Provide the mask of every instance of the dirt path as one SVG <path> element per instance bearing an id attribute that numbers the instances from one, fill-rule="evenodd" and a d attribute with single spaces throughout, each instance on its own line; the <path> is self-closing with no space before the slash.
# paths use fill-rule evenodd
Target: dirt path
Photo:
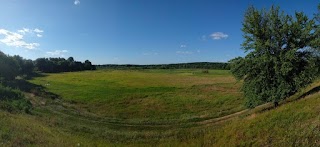
<path id="1" fill-rule="evenodd" d="M 249 115 L 255 112 L 266 109 L 270 109 L 273 105 L 271 103 L 267 103 L 259 106 L 253 109 L 247 109 L 227 115 L 221 117 L 204 119 L 203 117 L 199 117 L 199 120 L 193 121 L 188 120 L 184 120 L 181 122 L 175 120 L 167 122 L 153 123 L 141 121 L 142 122 L 130 122 L 130 120 L 124 120 L 122 121 L 118 119 L 110 118 L 104 118 L 98 117 L 93 114 L 87 114 L 79 113 L 79 111 L 65 107 L 61 102 L 59 105 L 55 104 L 51 104 L 47 103 L 45 99 L 38 97 L 31 93 L 26 93 L 26 95 L 30 100 L 34 106 L 44 108 L 50 111 L 54 114 L 59 116 L 71 118 L 98 124 L 102 124 L 121 127 L 128 127 L 132 128 L 137 127 L 142 128 L 140 127 L 151 128 L 158 128 L 169 129 L 175 127 L 182 127 L 188 125 L 191 127 L 194 127 L 210 125 L 227 121 L 242 115 Z"/>

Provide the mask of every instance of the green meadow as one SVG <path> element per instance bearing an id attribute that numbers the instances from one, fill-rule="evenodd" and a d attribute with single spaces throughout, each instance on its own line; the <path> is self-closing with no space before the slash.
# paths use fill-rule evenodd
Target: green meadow
<path id="1" fill-rule="evenodd" d="M 81 110 L 92 113 L 99 117 L 131 120 L 158 123 L 162 122 L 189 121 L 192 119 L 205 119 L 219 117 L 236 112 L 244 109 L 243 102 L 243 96 L 239 89 L 241 83 L 236 81 L 228 71 L 218 70 L 210 70 L 208 74 L 204 73 L 200 70 L 106 70 L 100 70 L 96 71 L 91 71 L 70 73 L 54 74 L 47 74 L 43 77 L 33 79 L 31 82 L 35 84 L 44 86 L 48 91 L 56 94 L 66 101 L 75 104 Z"/>

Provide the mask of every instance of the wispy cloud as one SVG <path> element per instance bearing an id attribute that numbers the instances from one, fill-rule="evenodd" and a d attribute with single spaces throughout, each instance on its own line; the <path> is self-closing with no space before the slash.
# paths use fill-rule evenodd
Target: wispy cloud
<path id="1" fill-rule="evenodd" d="M 24 34 L 29 32 L 32 30 L 28 29 L 24 28 L 25 29 L 19 30 L 16 32 L 12 32 L 4 29 L 0 29 L 0 36 L 4 38 L 0 39 L 0 42 L 3 43 L 8 46 L 18 47 L 28 49 L 34 49 L 41 45 L 38 43 L 27 43 L 24 39 Z"/>
<path id="2" fill-rule="evenodd" d="M 33 30 L 34 32 L 39 33 L 43 33 L 44 31 L 37 28 Z"/>
<path id="3" fill-rule="evenodd" d="M 25 28 L 22 29 L 17 31 L 19 33 L 24 35 L 29 33 L 34 34 L 38 37 L 39 37 L 39 38 L 43 36 L 42 34 L 44 31 L 37 28 L 33 29 Z"/>
<path id="4" fill-rule="evenodd" d="M 193 52 L 191 51 L 176 51 L 176 54 L 187 55 L 193 54 Z"/>
<path id="5" fill-rule="evenodd" d="M 22 28 L 24 29 L 18 30 L 18 32 L 23 34 L 30 33 L 30 29 L 26 28 Z"/>
<path id="6" fill-rule="evenodd" d="M 141 55 L 147 56 L 154 55 L 159 55 L 159 53 L 155 52 L 145 52 Z"/>
<path id="7" fill-rule="evenodd" d="M 75 0 L 74 3 L 74 5 L 79 5 L 80 4 L 80 0 Z"/>
<path id="8" fill-rule="evenodd" d="M 56 51 L 46 52 L 48 54 L 46 55 L 59 57 L 64 57 L 65 54 L 68 53 L 68 50 L 54 50 Z"/>
<path id="9" fill-rule="evenodd" d="M 211 33 L 210 37 L 215 40 L 225 39 L 228 38 L 228 35 L 222 32 L 216 32 L 212 34 Z"/>
<path id="10" fill-rule="evenodd" d="M 206 35 L 202 35 L 201 38 L 202 41 L 206 41 L 207 40 L 207 36 Z"/>
<path id="11" fill-rule="evenodd" d="M 181 43 L 180 48 L 186 48 L 188 46 L 184 44 L 182 44 Z"/>

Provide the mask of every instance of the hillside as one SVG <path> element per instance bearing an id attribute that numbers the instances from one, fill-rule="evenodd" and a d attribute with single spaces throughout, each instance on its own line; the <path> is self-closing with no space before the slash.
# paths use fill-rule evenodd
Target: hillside
<path id="1" fill-rule="evenodd" d="M 220 128 L 210 132 L 204 135 L 205 145 L 230 146 L 302 146 L 319 146 L 320 136 L 320 121 L 319 116 L 320 108 L 319 104 L 320 100 L 320 95 L 319 90 L 320 82 L 318 81 L 313 84 L 313 88 L 308 90 L 310 94 L 298 100 L 287 103 L 275 109 L 255 113 L 240 117 L 228 122 Z M 296 94 L 292 99 L 297 98 Z"/>

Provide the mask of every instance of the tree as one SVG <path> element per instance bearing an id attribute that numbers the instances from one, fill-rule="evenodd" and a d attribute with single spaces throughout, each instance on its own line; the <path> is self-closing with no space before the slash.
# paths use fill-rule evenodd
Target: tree
<path id="1" fill-rule="evenodd" d="M 70 62 L 74 62 L 74 58 L 73 57 L 69 57 L 67 60 Z"/>
<path id="2" fill-rule="evenodd" d="M 18 71 L 19 69 L 19 74 L 22 75 L 29 75 L 33 72 L 34 68 L 34 65 L 32 60 L 28 60 L 24 59 L 18 55 L 14 55 L 12 58 L 18 63 L 19 68 Z"/>
<path id="3" fill-rule="evenodd" d="M 293 94 L 303 87 L 311 83 L 315 77 L 317 70 L 315 67 L 315 57 L 313 53 L 315 47 L 314 42 L 316 38 L 316 28 L 318 27 L 313 19 L 309 19 L 303 12 L 296 12 L 294 16 L 286 14 L 277 7 L 272 6 L 270 10 L 258 10 L 253 7 L 249 7 L 246 12 L 244 18 L 242 32 L 243 30 L 245 40 L 242 45 L 242 49 L 249 53 L 243 58 L 237 58 L 230 61 L 231 65 L 231 71 L 236 78 L 244 81 L 242 89 L 246 98 L 246 106 L 251 108 L 266 102 L 273 102 L 277 106 L 278 102 Z"/>
<path id="4" fill-rule="evenodd" d="M 320 51 L 320 3 L 318 6 L 318 13 L 315 14 L 315 20 L 317 23 L 315 31 L 315 35 L 316 39 L 311 42 L 314 44 L 312 44 L 314 48 L 315 48 L 319 51 L 318 54 Z"/>
<path id="5" fill-rule="evenodd" d="M 11 80 L 15 79 L 15 77 L 19 75 L 19 66 L 16 60 L 13 60 L 15 59 L 6 55 L 2 52 L 0 50 L 0 80 Z"/>
<path id="6" fill-rule="evenodd" d="M 37 70 L 47 72 L 45 71 L 49 71 L 48 68 L 47 62 L 49 62 L 45 59 L 47 58 L 39 58 L 35 60 L 35 65 L 37 68 Z"/>
<path id="7" fill-rule="evenodd" d="M 316 52 L 317 60 L 316 64 L 317 62 L 318 71 L 318 75 L 320 75 L 320 3 L 318 6 L 318 13 L 315 14 L 315 19 L 317 23 L 316 31 L 315 32 L 316 38 L 313 42 L 313 48 L 317 49 L 315 50 Z"/>
<path id="8" fill-rule="evenodd" d="M 92 64 L 89 60 L 85 60 L 84 65 L 85 70 L 92 70 Z"/>

